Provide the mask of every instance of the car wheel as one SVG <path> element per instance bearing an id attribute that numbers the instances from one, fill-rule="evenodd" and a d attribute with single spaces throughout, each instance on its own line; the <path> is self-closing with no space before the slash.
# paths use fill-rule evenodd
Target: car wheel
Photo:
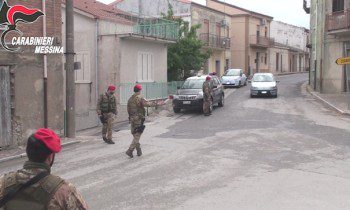
<path id="1" fill-rule="evenodd" d="M 279 96 L 277 94 L 273 96 L 273 98 L 277 98 Z"/>
<path id="2" fill-rule="evenodd" d="M 252 98 L 256 97 L 254 95 L 250 94 L 250 97 Z"/>
<path id="3" fill-rule="evenodd" d="M 173 109 L 174 113 L 180 113 L 181 111 L 181 109 L 180 108 L 176 108 L 174 107 Z"/>
<path id="4" fill-rule="evenodd" d="M 223 94 L 220 101 L 218 104 L 219 107 L 223 107 L 224 105 L 224 103 L 225 99 Z"/>

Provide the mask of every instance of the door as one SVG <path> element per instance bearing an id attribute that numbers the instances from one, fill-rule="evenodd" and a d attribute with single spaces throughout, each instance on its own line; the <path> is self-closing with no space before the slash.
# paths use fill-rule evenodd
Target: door
<path id="1" fill-rule="evenodd" d="M 255 73 L 258 73 L 259 71 L 259 63 L 260 61 L 259 56 L 259 52 L 256 52 L 256 60 L 255 58 L 256 65 L 256 69 Z"/>
<path id="2" fill-rule="evenodd" d="M 221 73 L 220 68 L 221 64 L 220 66 L 220 60 L 216 60 L 215 67 L 215 71 L 220 78 Z"/>
<path id="3" fill-rule="evenodd" d="M 10 74 L 9 67 L 5 66 L 0 66 L 0 147 L 5 147 L 10 145 L 11 143 L 11 117 L 10 88 Z"/>
<path id="4" fill-rule="evenodd" d="M 220 99 L 220 84 L 219 80 L 215 77 L 213 79 L 213 103 L 217 103 Z"/>

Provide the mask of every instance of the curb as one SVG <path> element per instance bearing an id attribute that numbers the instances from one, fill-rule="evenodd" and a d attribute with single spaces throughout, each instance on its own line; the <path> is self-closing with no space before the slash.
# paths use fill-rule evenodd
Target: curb
<path id="1" fill-rule="evenodd" d="M 338 108 L 330 102 L 324 99 L 316 93 L 312 91 L 311 91 L 309 86 L 306 86 L 306 88 L 307 92 L 323 103 L 332 109 L 336 111 L 342 115 L 350 116 L 350 112 L 344 111 Z"/>
<path id="2" fill-rule="evenodd" d="M 27 156 L 26 153 L 22 153 L 22 154 L 12 156 L 0 159 L 0 163 L 1 163 L 13 160 L 22 158 Z M 62 144 L 62 147 L 66 147 L 72 145 L 77 144 L 81 142 L 82 141 L 78 140 L 76 141 L 70 141 Z"/>

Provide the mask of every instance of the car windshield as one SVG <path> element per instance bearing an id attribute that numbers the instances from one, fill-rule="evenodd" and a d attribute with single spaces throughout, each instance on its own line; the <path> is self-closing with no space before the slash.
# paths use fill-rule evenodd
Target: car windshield
<path id="1" fill-rule="evenodd" d="M 181 89 L 202 89 L 203 84 L 205 80 L 203 79 L 189 79 L 187 80 L 186 80 Z"/>
<path id="2" fill-rule="evenodd" d="M 240 76 L 240 70 L 238 69 L 230 69 L 232 70 L 228 70 L 224 75 L 225 76 Z"/>
<path id="3" fill-rule="evenodd" d="M 254 75 L 253 80 L 252 78 L 253 82 L 273 82 L 274 80 L 273 76 L 269 75 Z"/>

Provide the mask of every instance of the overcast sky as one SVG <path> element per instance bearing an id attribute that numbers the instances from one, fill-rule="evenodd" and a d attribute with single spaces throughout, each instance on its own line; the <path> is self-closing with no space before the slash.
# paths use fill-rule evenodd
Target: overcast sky
<path id="1" fill-rule="evenodd" d="M 274 17 L 274 20 L 280 21 L 291 24 L 304 27 L 309 28 L 309 15 L 307 15 L 303 9 L 303 0 L 225 0 L 225 2 L 257 12 L 268 15 Z M 115 0 L 98 0 L 107 4 L 112 2 Z M 205 0 L 192 0 L 198 3 L 205 4 Z"/>

